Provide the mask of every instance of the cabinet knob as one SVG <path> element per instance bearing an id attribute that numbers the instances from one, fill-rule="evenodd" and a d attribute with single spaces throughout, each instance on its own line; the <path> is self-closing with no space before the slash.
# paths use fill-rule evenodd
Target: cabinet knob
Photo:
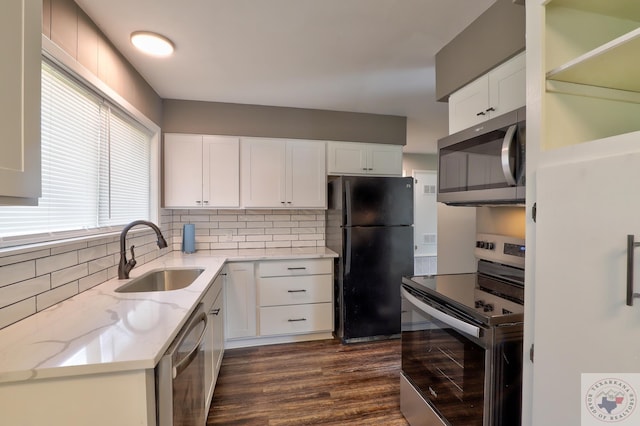
<path id="1" fill-rule="evenodd" d="M 201 201 L 198 200 L 194 203 L 198 204 L 201 204 Z"/>

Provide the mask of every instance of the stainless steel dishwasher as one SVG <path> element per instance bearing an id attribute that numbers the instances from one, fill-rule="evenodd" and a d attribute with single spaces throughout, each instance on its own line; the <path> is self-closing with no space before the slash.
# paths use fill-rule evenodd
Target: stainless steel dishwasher
<path id="1" fill-rule="evenodd" d="M 207 315 L 202 304 L 199 304 L 195 311 L 181 330 L 160 361 L 156 368 L 156 386 L 158 426 L 198 426 L 205 425 L 206 420 L 205 405 L 206 392 L 204 383 L 205 371 L 205 363 L 204 340 L 207 323 Z"/>

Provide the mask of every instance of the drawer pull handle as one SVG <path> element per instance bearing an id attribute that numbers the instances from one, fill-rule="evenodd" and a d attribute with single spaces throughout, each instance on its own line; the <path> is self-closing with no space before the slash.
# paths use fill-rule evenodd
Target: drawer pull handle
<path id="1" fill-rule="evenodd" d="M 296 319 L 288 319 L 288 322 L 296 322 L 305 321 L 308 319 L 304 318 L 298 318 Z"/>
<path id="2" fill-rule="evenodd" d="M 306 292 L 306 289 L 301 289 L 297 290 L 288 290 L 288 293 L 293 293 Z"/>
<path id="3" fill-rule="evenodd" d="M 211 311 L 211 314 L 216 315 L 216 316 L 219 315 L 221 309 L 219 308 L 216 309 Z"/>
<path id="4" fill-rule="evenodd" d="M 306 267 L 289 267 L 286 269 L 291 270 L 306 270 Z"/>

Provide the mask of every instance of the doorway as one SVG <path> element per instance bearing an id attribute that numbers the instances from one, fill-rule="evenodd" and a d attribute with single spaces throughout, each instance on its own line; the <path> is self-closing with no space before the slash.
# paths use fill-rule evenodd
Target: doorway
<path id="1" fill-rule="evenodd" d="M 412 175 L 414 179 L 414 274 L 420 275 L 437 274 L 437 204 L 436 200 L 437 184 L 437 171 L 423 170 L 413 170 Z"/>

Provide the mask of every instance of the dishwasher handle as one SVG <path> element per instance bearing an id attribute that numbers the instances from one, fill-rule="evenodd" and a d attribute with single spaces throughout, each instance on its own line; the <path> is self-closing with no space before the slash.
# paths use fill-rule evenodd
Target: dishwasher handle
<path id="1" fill-rule="evenodd" d="M 480 338 L 480 328 L 476 326 L 449 315 L 431 306 L 420 300 L 407 291 L 406 289 L 402 288 L 402 293 L 405 298 L 417 308 L 436 319 L 452 327 L 458 331 L 477 338 Z"/>
<path id="2" fill-rule="evenodd" d="M 202 312 L 195 318 L 184 335 L 183 339 L 190 334 L 192 330 L 196 328 L 202 321 L 204 325 L 202 332 L 198 338 L 197 342 L 184 358 L 174 365 L 172 374 L 174 379 L 186 369 L 191 363 L 197 355 L 198 350 L 206 334 L 208 318 L 206 313 Z M 179 347 L 182 342 L 177 345 Z"/>

